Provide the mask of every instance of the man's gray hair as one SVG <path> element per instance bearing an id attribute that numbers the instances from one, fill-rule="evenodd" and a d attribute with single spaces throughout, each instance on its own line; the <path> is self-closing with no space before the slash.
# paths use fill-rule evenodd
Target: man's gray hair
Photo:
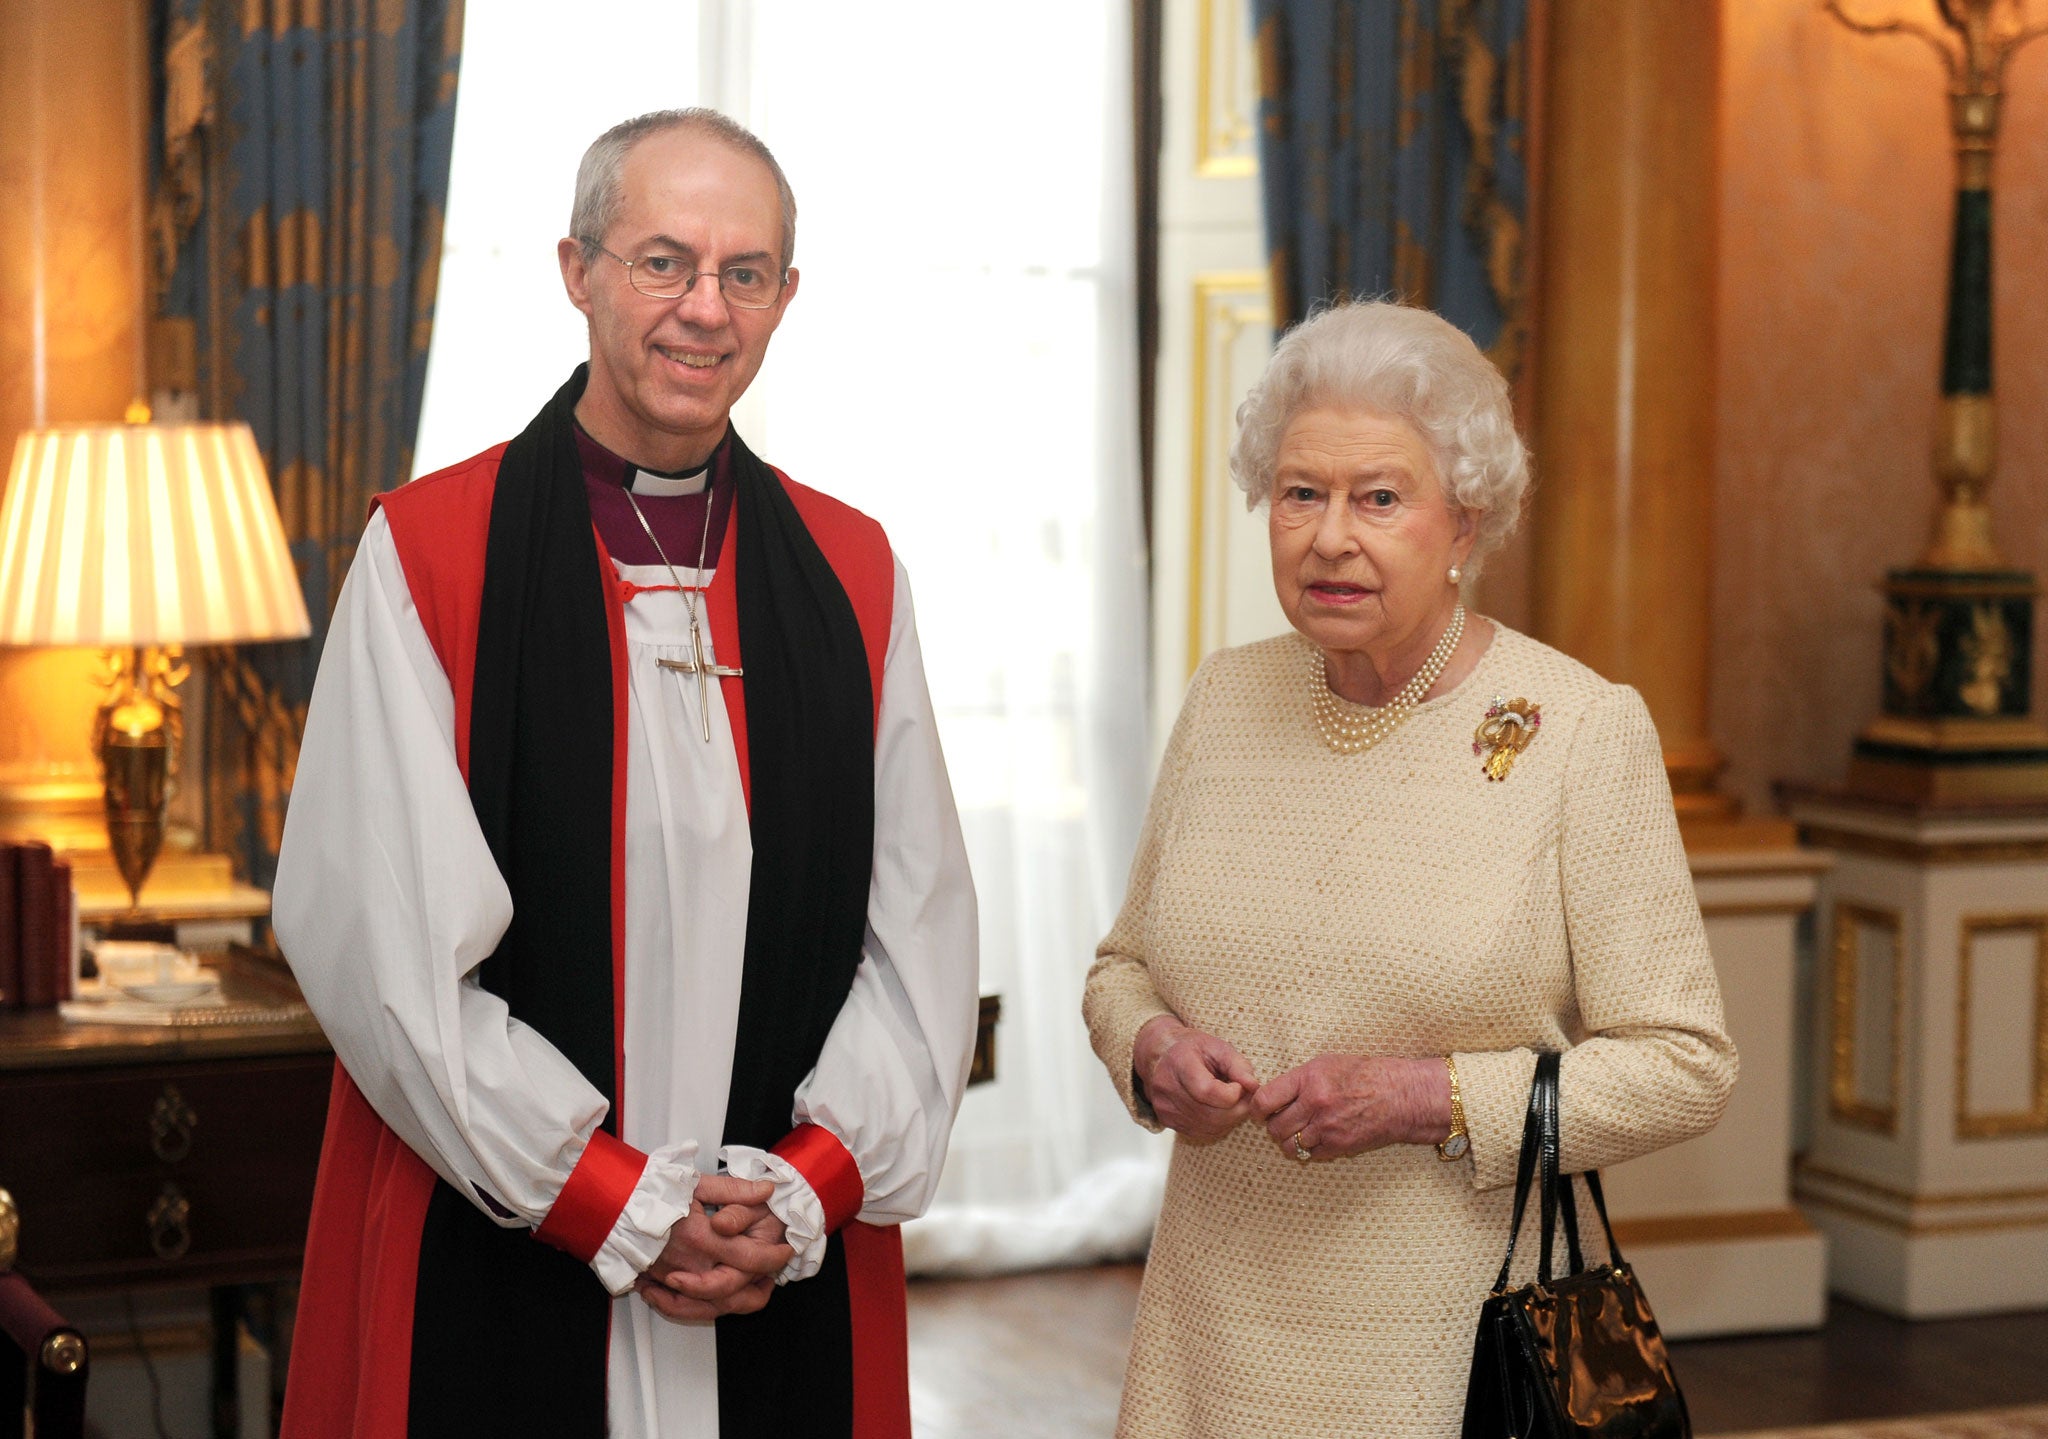
<path id="1" fill-rule="evenodd" d="M 791 186 L 773 153 L 754 133 L 722 113 L 704 106 L 650 112 L 613 126 L 589 146 L 578 167 L 569 234 L 581 243 L 585 260 L 595 262 L 601 245 L 623 206 L 622 173 L 625 157 L 640 140 L 674 130 L 687 130 L 720 141 L 763 162 L 773 176 L 780 203 L 782 226 L 780 268 L 787 269 L 793 261 L 796 204 Z"/>
<path id="2" fill-rule="evenodd" d="M 1465 569 L 1468 575 L 1511 534 L 1520 517 L 1530 477 L 1527 449 L 1516 430 L 1508 382 L 1462 330 L 1428 310 L 1382 300 L 1340 303 L 1320 311 L 1288 333 L 1276 347 L 1265 372 L 1238 410 L 1239 431 L 1230 456 L 1231 477 L 1246 492 L 1248 509 L 1269 501 L 1281 439 L 1296 414 L 1321 405 L 1355 409 L 1409 422 L 1430 448 L 1447 501 L 1475 515 L 1477 538 Z"/>

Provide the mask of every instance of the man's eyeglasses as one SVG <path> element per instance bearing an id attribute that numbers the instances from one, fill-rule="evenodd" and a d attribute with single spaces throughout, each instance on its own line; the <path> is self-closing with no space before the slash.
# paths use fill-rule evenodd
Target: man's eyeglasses
<path id="1" fill-rule="evenodd" d="M 701 275 L 713 274 L 727 304 L 737 308 L 764 309 L 774 305 L 785 283 L 787 272 L 750 264 L 735 264 L 714 272 L 697 270 L 688 260 L 670 253 L 652 252 L 629 260 L 591 241 L 586 241 L 601 253 L 626 266 L 631 286 L 649 298 L 672 299 L 688 294 Z"/>

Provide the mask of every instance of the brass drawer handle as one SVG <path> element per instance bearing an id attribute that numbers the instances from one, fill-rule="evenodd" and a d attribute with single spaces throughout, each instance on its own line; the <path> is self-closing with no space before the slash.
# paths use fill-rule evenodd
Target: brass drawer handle
<path id="1" fill-rule="evenodd" d="M 192 1131 L 198 1122 L 198 1116 L 174 1084 L 166 1084 L 163 1092 L 156 1100 L 150 1122 L 151 1146 L 156 1156 L 164 1162 L 178 1162 L 189 1155 L 192 1143 Z"/>
<path id="2" fill-rule="evenodd" d="M 191 1240 L 190 1220 L 191 1206 L 176 1185 L 166 1183 L 162 1192 L 151 1207 L 146 1217 L 152 1248 L 158 1258 L 167 1261 L 179 1260 L 189 1251 Z"/>
<path id="3" fill-rule="evenodd" d="M 40 1360 L 43 1366 L 53 1374 L 67 1376 L 77 1373 L 86 1364 L 87 1352 L 85 1342 L 79 1334 L 69 1331 L 60 1331 L 49 1335 L 40 1352 Z"/>

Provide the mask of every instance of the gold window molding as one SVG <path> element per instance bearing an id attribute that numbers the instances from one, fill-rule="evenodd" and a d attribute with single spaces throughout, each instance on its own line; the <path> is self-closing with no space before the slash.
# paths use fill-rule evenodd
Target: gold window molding
<path id="1" fill-rule="evenodd" d="M 2001 1138 L 2022 1135 L 2048 1134 L 2048 913 L 1965 916 L 1961 922 L 1959 940 L 1955 1106 L 1956 1135 L 1961 1139 Z M 1969 1076 L 1974 1040 L 1971 1022 L 1974 950 L 1979 937 L 1990 933 L 2031 933 L 2035 944 L 2031 1058 L 2032 1067 L 2031 1104 L 2022 1111 L 1973 1113 L 1969 1090 Z"/>
<path id="2" fill-rule="evenodd" d="M 1225 612 L 1220 588 L 1227 569 L 1227 555 L 1219 553 L 1214 575 L 1209 565 L 1212 481 L 1225 479 L 1236 411 L 1230 391 L 1232 346 L 1248 327 L 1272 324 L 1266 273 L 1248 270 L 1199 274 L 1194 281 L 1191 392 L 1191 423 L 1187 654 L 1185 667 L 1190 678 L 1206 652 L 1207 614 Z"/>
<path id="3" fill-rule="evenodd" d="M 1245 178 L 1257 174 L 1256 123 L 1247 96 L 1246 78 L 1256 70 L 1246 0 L 1198 0 L 1198 50 L 1196 64 L 1196 174 L 1202 178 Z"/>
<path id="4" fill-rule="evenodd" d="M 1840 900 L 1833 911 L 1832 992 L 1829 1105 L 1831 1115 L 1840 1122 L 1888 1135 L 1895 1134 L 1903 1070 L 1903 1035 L 1908 961 L 1902 917 L 1899 913 Z M 1885 1101 L 1875 1105 L 1858 1093 L 1858 997 L 1861 954 L 1860 933 L 1865 926 L 1890 934 L 1893 958 Z"/>

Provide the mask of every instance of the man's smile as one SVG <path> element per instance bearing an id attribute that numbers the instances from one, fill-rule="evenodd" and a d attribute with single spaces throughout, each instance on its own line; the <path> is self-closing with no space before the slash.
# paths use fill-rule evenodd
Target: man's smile
<path id="1" fill-rule="evenodd" d="M 665 358 L 693 369 L 707 369 L 715 367 L 725 359 L 725 355 L 670 348 L 658 345 L 655 347 Z"/>

